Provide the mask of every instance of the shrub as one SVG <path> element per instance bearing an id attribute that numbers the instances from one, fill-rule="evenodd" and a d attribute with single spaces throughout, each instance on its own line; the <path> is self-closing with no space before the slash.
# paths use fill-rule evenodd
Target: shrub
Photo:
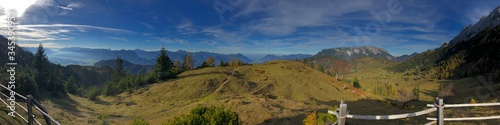
<path id="1" fill-rule="evenodd" d="M 107 115 L 99 115 L 98 118 L 100 121 L 101 119 L 100 124 L 101 125 L 110 125 L 109 120 L 109 116 Z"/>
<path id="2" fill-rule="evenodd" d="M 149 123 L 142 118 L 138 119 L 140 118 L 134 118 L 132 122 L 131 121 L 130 125 L 151 125 Z"/>
<path id="3" fill-rule="evenodd" d="M 179 117 L 177 117 L 165 124 L 163 125 L 220 125 L 218 124 L 227 125 L 239 125 L 240 121 L 237 113 L 233 112 L 229 110 L 224 110 L 224 107 L 213 107 L 215 106 L 209 107 L 198 106 L 193 109 L 192 109 L 188 115 L 183 115 Z"/>

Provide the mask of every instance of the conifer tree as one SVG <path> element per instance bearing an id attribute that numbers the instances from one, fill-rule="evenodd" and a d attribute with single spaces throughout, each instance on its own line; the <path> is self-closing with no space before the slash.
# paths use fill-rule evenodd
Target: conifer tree
<path id="1" fill-rule="evenodd" d="M 168 72 L 173 66 L 172 62 L 168 56 L 164 47 L 162 47 L 160 51 L 160 55 L 157 57 L 156 62 L 156 69 L 157 73 L 160 72 Z"/>
<path id="2" fill-rule="evenodd" d="M 43 45 L 40 43 L 36 53 L 34 56 L 33 65 L 36 71 L 35 80 L 39 87 L 46 87 L 47 78 L 49 74 L 48 69 L 48 67 L 49 63 L 48 58 L 44 51 Z"/>

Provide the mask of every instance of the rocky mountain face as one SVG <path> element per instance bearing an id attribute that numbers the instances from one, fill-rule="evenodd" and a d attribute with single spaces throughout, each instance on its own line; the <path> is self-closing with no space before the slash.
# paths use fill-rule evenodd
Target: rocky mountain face
<path id="1" fill-rule="evenodd" d="M 477 35 L 480 32 L 486 29 L 491 29 L 499 25 L 500 25 L 500 6 L 495 9 L 487 16 L 483 16 L 476 24 L 465 27 L 455 38 L 450 41 L 451 44 L 455 44 L 462 41 L 466 41 Z"/>
<path id="2" fill-rule="evenodd" d="M 345 60 L 349 60 L 359 58 L 366 57 L 370 57 L 380 59 L 394 60 L 396 58 L 390 54 L 384 49 L 371 46 L 357 46 L 355 47 L 345 47 L 337 48 L 325 49 L 319 52 L 319 53 L 313 56 L 317 57 L 328 56 L 341 58 Z"/>
<path id="3" fill-rule="evenodd" d="M 298 60 L 311 57 L 313 56 L 309 54 L 296 54 L 284 55 L 278 56 L 273 54 L 269 54 L 267 55 L 266 56 L 261 58 L 260 61 L 262 62 L 266 62 L 276 60 L 293 60 L 297 59 Z"/>

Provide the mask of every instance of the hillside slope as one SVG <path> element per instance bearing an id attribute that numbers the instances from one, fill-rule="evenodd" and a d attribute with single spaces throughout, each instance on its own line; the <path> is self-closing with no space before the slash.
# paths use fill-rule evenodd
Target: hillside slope
<path id="1" fill-rule="evenodd" d="M 235 67 L 212 67 L 184 72 L 176 79 L 154 84 L 135 90 L 130 93 L 125 92 L 116 96 L 100 97 L 97 102 L 71 95 L 69 100 L 60 100 L 55 104 L 51 102 L 44 104 L 48 106 L 58 120 L 66 124 L 94 124 L 99 122 L 98 115 L 109 115 L 112 124 L 128 124 L 134 117 L 141 117 L 153 124 L 160 124 L 172 119 L 177 116 L 188 113 L 190 109 L 198 105 L 211 106 L 223 106 L 238 113 L 243 124 L 302 124 L 302 120 L 306 117 L 305 113 L 314 110 L 326 112 L 327 108 L 340 104 L 340 100 L 352 102 L 351 106 L 362 112 L 373 111 L 387 112 L 388 107 L 384 106 L 384 102 L 372 101 L 366 101 L 366 99 L 379 99 L 338 81 L 334 78 L 313 69 L 302 63 L 293 61 L 274 61 L 263 64 Z M 368 105 L 383 105 L 377 108 L 373 108 Z"/>

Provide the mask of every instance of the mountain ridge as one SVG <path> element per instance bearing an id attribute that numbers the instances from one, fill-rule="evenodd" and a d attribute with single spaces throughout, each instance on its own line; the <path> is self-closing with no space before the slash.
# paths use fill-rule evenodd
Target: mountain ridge
<path id="1" fill-rule="evenodd" d="M 156 58 L 159 54 L 159 51 L 147 51 L 138 49 L 132 50 L 123 50 L 99 49 L 76 47 L 68 47 L 55 50 L 53 50 L 46 48 L 50 53 L 47 53 L 48 57 L 51 62 L 58 63 L 62 65 L 68 65 L 72 64 L 81 65 L 86 65 L 91 66 L 98 62 L 102 60 L 106 60 L 115 59 L 119 56 L 123 59 L 135 64 L 144 65 L 155 65 Z M 228 63 L 232 55 L 233 60 L 240 59 L 244 62 L 252 62 L 252 60 L 245 56 L 239 53 L 235 54 L 221 54 L 217 53 L 200 51 L 198 52 L 190 52 L 182 50 L 175 51 L 175 52 L 167 50 L 167 54 L 173 62 L 178 61 L 182 63 L 186 54 L 189 53 L 193 59 L 195 66 L 198 66 L 210 56 L 215 59 L 215 60 L 218 65 L 221 60 Z M 31 48 L 27 47 L 26 49 L 32 53 L 36 52 L 36 48 Z"/>
<path id="2" fill-rule="evenodd" d="M 466 41 L 470 39 L 476 35 L 480 32 L 485 29 L 490 29 L 500 25 L 500 6 L 498 6 L 492 11 L 491 11 L 489 15 L 481 17 L 481 19 L 477 22 L 474 24 L 469 25 L 463 29 L 462 30 L 459 34 L 450 41 L 450 44 L 454 44 L 458 43 L 462 41 Z"/>

